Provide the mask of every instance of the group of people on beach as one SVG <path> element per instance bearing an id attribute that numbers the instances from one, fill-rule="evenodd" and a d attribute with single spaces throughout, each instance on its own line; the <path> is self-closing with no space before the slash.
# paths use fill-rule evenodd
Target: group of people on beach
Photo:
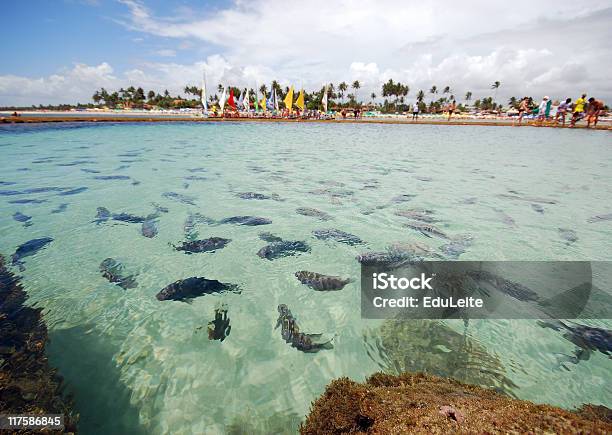
<path id="1" fill-rule="evenodd" d="M 603 101 L 590 97 L 587 102 L 587 94 L 585 93 L 572 104 L 572 99 L 568 98 L 561 102 L 557 101 L 552 101 L 548 96 L 544 96 L 539 105 L 535 109 L 530 109 L 530 99 L 526 96 L 520 101 L 518 109 L 518 125 L 521 125 L 523 116 L 529 113 L 533 113 L 536 117 L 536 122 L 542 124 L 546 121 L 553 121 L 557 125 L 560 119 L 562 124 L 565 127 L 566 116 L 571 113 L 570 127 L 575 127 L 577 122 L 586 117 L 587 123 L 587 128 L 596 127 L 599 116 L 603 111 L 604 105 Z"/>

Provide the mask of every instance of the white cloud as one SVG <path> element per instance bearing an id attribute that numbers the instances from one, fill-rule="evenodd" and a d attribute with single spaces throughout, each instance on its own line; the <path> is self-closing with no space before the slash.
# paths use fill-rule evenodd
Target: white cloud
<path id="1" fill-rule="evenodd" d="M 175 57 L 176 55 L 176 51 L 171 49 L 161 49 L 154 51 L 154 54 L 161 57 Z"/>
<path id="2" fill-rule="evenodd" d="M 171 16 L 160 16 L 139 0 L 121 0 L 127 13 L 117 20 L 140 37 L 147 35 L 167 40 L 175 50 L 158 50 L 155 56 L 177 56 L 197 46 L 218 53 L 194 63 L 138 61 L 132 69 L 116 75 L 99 69 L 104 63 L 94 67 L 81 65 L 45 78 L 0 76 L 0 104 L 20 101 L 29 103 L 85 100 L 100 86 L 114 88 L 137 85 L 158 90 L 180 90 L 187 84 L 199 83 L 202 69 L 206 70 L 210 88 L 221 82 L 239 86 L 253 86 L 276 79 L 283 85 L 292 84 L 312 89 L 320 87 L 323 83 L 358 80 L 363 83 L 359 95 L 380 94 L 380 85 L 390 78 L 409 84 L 413 98 L 419 88 L 426 90 L 434 83 L 440 88 L 449 84 L 458 97 L 469 90 L 477 98 L 491 94 L 490 85 L 495 79 L 503 82 L 498 94 L 500 101 L 510 96 L 551 94 L 560 97 L 585 91 L 607 99 L 612 98 L 612 86 L 607 76 L 612 66 L 612 48 L 607 44 L 612 32 L 609 27 L 612 11 L 607 0 L 594 0 L 588 3 L 563 0 L 517 0 L 506 2 L 466 0 L 461 3 L 429 0 L 382 0 L 375 2 L 356 0 L 289 2 L 278 0 L 238 0 L 221 9 L 181 9 Z M 81 76 L 86 68 L 99 73 Z"/>

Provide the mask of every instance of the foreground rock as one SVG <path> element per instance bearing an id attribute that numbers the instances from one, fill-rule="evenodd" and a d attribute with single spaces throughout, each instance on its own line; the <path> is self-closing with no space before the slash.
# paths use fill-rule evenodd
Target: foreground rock
<path id="1" fill-rule="evenodd" d="M 537 405 L 530 402 L 513 399 L 490 390 L 435 376 L 407 373 L 397 376 L 379 373 L 373 375 L 363 384 L 354 382 L 347 378 L 341 378 L 332 382 L 321 397 L 314 402 L 310 413 L 300 429 L 300 434 L 335 434 L 349 432 L 366 432 L 376 434 L 409 433 L 445 434 L 452 433 L 611 433 L 612 423 L 604 420 L 606 412 L 588 405 L 576 413 L 546 405 Z"/>
<path id="2" fill-rule="evenodd" d="M 45 353 L 45 344 L 47 340 L 47 329 L 41 318 L 41 309 L 35 309 L 25 305 L 26 295 L 17 278 L 5 268 L 4 260 L 0 255 L 0 414 L 65 414 L 65 432 L 75 432 L 78 417 L 73 414 L 71 402 L 62 396 L 62 381 L 48 363 Z M 26 433 L 25 429 L 23 432 L 16 431 L 13 433 Z"/>

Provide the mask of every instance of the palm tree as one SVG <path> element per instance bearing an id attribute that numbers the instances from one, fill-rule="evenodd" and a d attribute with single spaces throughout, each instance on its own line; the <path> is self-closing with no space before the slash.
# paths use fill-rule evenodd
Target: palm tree
<path id="1" fill-rule="evenodd" d="M 361 86 L 359 81 L 357 80 L 355 80 L 352 85 L 352 87 L 355 91 L 354 93 L 356 99 L 357 95 L 357 92 L 360 88 Z"/>
<path id="2" fill-rule="evenodd" d="M 343 103 L 344 103 L 344 92 L 348 89 L 348 85 L 344 82 L 341 82 L 338 86 L 340 98 L 341 98 Z"/>
<path id="3" fill-rule="evenodd" d="M 467 91 L 469 92 L 466 92 L 465 97 L 466 102 L 471 100 L 472 96 L 472 92 L 471 91 Z"/>
<path id="4" fill-rule="evenodd" d="M 443 94 L 450 93 L 450 86 L 446 86 L 443 90 Z"/>
<path id="5" fill-rule="evenodd" d="M 262 84 L 259 89 L 259 90 L 263 95 L 264 97 L 267 93 L 267 88 L 265 84 Z"/>
<path id="6" fill-rule="evenodd" d="M 417 100 L 420 102 L 422 102 L 425 96 L 424 92 L 423 90 L 419 90 L 419 92 L 417 94 Z"/>
<path id="7" fill-rule="evenodd" d="M 371 98 L 372 103 L 374 103 L 375 98 L 376 100 L 376 95 L 373 91 L 370 96 Z"/>
<path id="8" fill-rule="evenodd" d="M 438 92 L 437 87 L 438 86 L 433 85 L 429 91 L 432 95 L 432 96 Z"/>
<path id="9" fill-rule="evenodd" d="M 494 89 L 495 91 L 494 98 L 496 98 L 497 91 L 501 84 L 500 81 L 496 81 L 491 85 L 491 89 Z"/>

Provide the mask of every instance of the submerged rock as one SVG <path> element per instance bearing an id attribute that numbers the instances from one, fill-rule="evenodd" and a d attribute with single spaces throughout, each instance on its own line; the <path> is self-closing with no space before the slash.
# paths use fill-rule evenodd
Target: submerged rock
<path id="1" fill-rule="evenodd" d="M 357 383 L 345 377 L 332 381 L 321 396 L 312 404 L 310 412 L 300 429 L 300 435 L 310 435 L 348 433 L 394 434 L 399 433 L 446 434 L 455 433 L 608 433 L 612 432 L 612 423 L 599 416 L 605 413 L 601 411 L 592 412 L 593 407 L 573 412 L 550 406 L 514 399 L 497 393 L 491 390 L 423 373 L 405 373 L 398 376 L 378 373 L 369 377 L 365 383 Z"/>
<path id="2" fill-rule="evenodd" d="M 296 278 L 302 283 L 318 291 L 341 290 L 344 286 L 353 281 L 349 278 L 342 278 L 338 276 L 333 276 L 321 274 L 315 272 L 303 271 L 299 271 L 295 273 Z"/>
<path id="3" fill-rule="evenodd" d="M 11 273 L 5 266 L 4 258 L 0 255 L 0 414 L 64 414 L 64 433 L 76 433 L 77 413 L 73 412 L 73 404 L 70 398 L 64 394 L 64 386 L 61 378 L 49 364 L 46 349 L 48 334 L 40 308 L 34 308 L 26 303 L 27 295 L 21 285 L 19 278 Z M 6 433 L 32 433 L 34 431 L 24 430 L 7 431 Z"/>
<path id="4" fill-rule="evenodd" d="M 207 294 L 230 292 L 241 294 L 239 287 L 233 284 L 223 283 L 217 280 L 212 280 L 201 277 L 192 277 L 182 280 L 178 280 L 163 288 L 155 297 L 161 301 L 167 300 L 186 301 Z"/>
<path id="5" fill-rule="evenodd" d="M 559 228 L 558 230 L 561 238 L 566 241 L 568 245 L 577 241 L 578 237 L 575 231 L 570 229 Z"/>

